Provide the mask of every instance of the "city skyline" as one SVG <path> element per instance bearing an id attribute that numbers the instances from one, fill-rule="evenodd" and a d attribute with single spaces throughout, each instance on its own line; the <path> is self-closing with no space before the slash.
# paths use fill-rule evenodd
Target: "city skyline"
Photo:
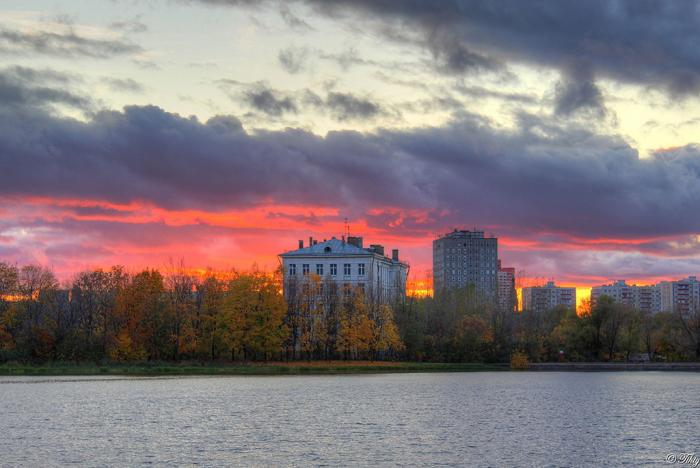
<path id="1" fill-rule="evenodd" d="M 577 287 L 577 298 L 589 297 L 590 287 L 622 278 L 639 285 L 683 278 L 700 273 L 700 222 L 691 212 L 700 203 L 697 92 L 700 87 L 700 55 L 695 49 L 697 7 L 691 2 L 657 3 L 577 2 L 509 3 L 507 8 L 485 2 L 446 2 L 437 9 L 431 3 L 278 1 L 28 2 L 9 0 L 0 7 L 0 105 L 0 261 L 49 265 L 62 280 L 84 269 L 122 264 L 129 268 L 158 267 L 181 259 L 194 270 L 278 266 L 276 255 L 298 238 L 342 236 L 347 219 L 352 233 L 399 248 L 412 267 L 409 288 L 418 289 L 432 268 L 430 243 L 442 233 L 475 227 L 499 235 L 499 257 L 530 285 L 554 278 L 559 285 Z"/>

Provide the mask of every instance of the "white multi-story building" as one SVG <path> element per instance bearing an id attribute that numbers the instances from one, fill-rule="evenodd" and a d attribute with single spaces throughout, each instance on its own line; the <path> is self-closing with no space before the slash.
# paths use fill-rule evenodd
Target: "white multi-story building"
<path id="1" fill-rule="evenodd" d="M 483 231 L 455 230 L 433 241 L 433 282 L 435 294 L 440 294 L 443 290 L 457 289 L 472 286 L 480 299 L 493 304 L 497 304 L 498 270 L 498 262 L 497 239 L 493 237 L 485 237 Z"/>
<path id="2" fill-rule="evenodd" d="M 601 296 L 607 296 L 613 299 L 615 302 L 629 306 L 641 311 L 651 313 L 658 313 L 661 309 L 661 303 L 660 288 L 654 285 L 648 286 L 629 285 L 623 280 L 618 280 L 610 284 L 598 286 L 591 288 L 591 305 L 594 306 Z"/>
<path id="3" fill-rule="evenodd" d="M 700 283 L 695 276 L 689 276 L 688 278 L 671 282 L 665 281 L 658 284 L 660 294 L 661 310 L 665 312 L 678 312 L 684 314 L 700 310 Z"/>
<path id="4" fill-rule="evenodd" d="M 531 311 L 541 313 L 552 309 L 558 306 L 564 306 L 575 311 L 576 305 L 576 288 L 572 287 L 557 287 L 554 282 L 550 281 L 545 286 L 526 287 L 522 289 L 522 309 L 525 311 Z"/>
<path id="5" fill-rule="evenodd" d="M 350 237 L 346 239 L 333 238 L 320 242 L 309 237 L 309 246 L 304 247 L 303 241 L 299 240 L 299 249 L 280 254 L 283 264 L 285 297 L 293 285 L 303 284 L 315 275 L 325 282 L 329 281 L 336 286 L 339 292 L 347 292 L 358 288 L 364 291 L 369 299 L 383 303 L 390 303 L 405 299 L 407 277 L 409 268 L 407 263 L 400 260 L 398 249 L 393 249 L 391 257 L 385 256 L 383 246 L 374 244 L 364 249 L 362 237 Z"/>

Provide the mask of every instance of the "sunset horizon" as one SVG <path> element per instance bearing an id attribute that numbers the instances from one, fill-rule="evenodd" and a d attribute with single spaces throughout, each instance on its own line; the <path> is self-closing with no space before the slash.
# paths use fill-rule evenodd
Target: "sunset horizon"
<path id="1" fill-rule="evenodd" d="M 700 361 L 700 0 L 5 0 L 0 3 L 0 406 L 0 466 L 467 466 L 700 466 L 696 415 Z"/>
<path id="2" fill-rule="evenodd" d="M 497 235 L 502 263 L 515 268 L 524 283 L 546 278 L 581 290 L 616 279 L 642 284 L 684 278 L 700 272 L 700 225 L 685 212 L 700 199 L 696 137 L 700 121 L 693 117 L 696 83 L 683 63 L 686 52 L 674 47 L 677 38 L 649 30 L 626 29 L 625 13 L 596 7 L 591 10 L 608 29 L 601 37 L 629 48 L 628 54 L 584 41 L 586 33 L 573 24 L 569 34 L 584 44 L 570 49 L 565 40 L 543 51 L 544 37 L 525 23 L 509 31 L 506 16 L 477 7 L 463 25 L 448 16 L 464 14 L 460 7 L 413 9 L 377 2 L 333 2 L 333 8 L 314 1 L 285 2 L 180 1 L 165 5 L 116 2 L 95 7 L 83 3 L 65 4 L 5 2 L 0 50 L 8 60 L 0 75 L 5 105 L 2 122 L 4 168 L 0 193 L 0 258 L 11 263 L 50 266 L 62 281 L 83 270 L 119 264 L 131 269 L 162 266 L 173 258 L 194 269 L 277 268 L 277 255 L 292 248 L 298 238 L 342 236 L 346 221 L 354 234 L 400 249 L 411 264 L 410 281 L 417 283 L 431 271 L 431 241 L 447 231 L 478 228 Z M 646 50 L 628 44 L 633 30 L 668 48 L 665 55 L 645 61 Z M 207 25 L 213 44 L 194 34 L 182 43 L 178 35 L 193 17 Z M 552 5 L 537 5 L 527 15 L 533 20 Z M 521 35 L 517 47 L 506 47 L 508 34 Z M 490 32 L 479 29 L 480 21 L 493 22 Z M 680 7 L 667 11 L 672 18 L 683 13 Z M 614 61 L 626 60 L 628 71 Z M 443 24 L 431 33 L 430 24 Z"/>

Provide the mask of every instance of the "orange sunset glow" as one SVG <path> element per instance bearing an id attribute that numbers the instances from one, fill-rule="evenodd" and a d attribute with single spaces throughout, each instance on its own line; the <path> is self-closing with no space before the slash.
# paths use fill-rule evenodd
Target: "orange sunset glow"
<path id="1" fill-rule="evenodd" d="M 418 296 L 432 295 L 432 240 L 454 229 L 478 229 L 498 238 L 498 256 L 504 267 L 515 269 L 518 288 L 547 282 L 576 287 L 579 307 L 592 287 L 621 279 L 640 285 L 687 277 L 700 271 L 700 224 L 686 212 L 700 201 L 697 138 L 700 122 L 687 107 L 658 108 L 660 96 L 690 100 L 695 86 L 681 56 L 686 49 L 673 45 L 658 63 L 632 59 L 635 70 L 617 68 L 628 56 L 614 58 L 630 41 L 601 58 L 589 48 L 576 49 L 574 65 L 564 37 L 548 54 L 540 55 L 527 36 L 506 47 L 510 33 L 499 29 L 485 35 L 479 27 L 446 29 L 443 37 L 396 5 L 375 10 L 371 2 L 340 2 L 327 11 L 303 0 L 293 7 L 315 24 L 293 21 L 291 10 L 280 13 L 272 3 L 178 2 L 171 15 L 153 15 L 142 6 L 61 6 L 56 14 L 14 6 L 12 0 L 3 16 L 4 50 L 9 61 L 0 71 L 4 111 L 1 116 L 0 261 L 47 266 L 65 283 L 82 270 L 122 265 L 130 271 L 182 263 L 193 271 L 276 270 L 282 254 L 296 248 L 298 240 L 339 238 L 347 233 L 398 251 L 409 267 L 407 291 Z M 190 37 L 187 48 L 172 47 L 172 41 L 190 27 L 189 16 L 206 20 L 219 41 Z M 407 27 L 405 37 L 388 34 L 387 25 Z M 110 21 L 97 19 L 128 14 L 129 18 Z M 676 77 L 665 81 L 661 69 Z M 47 30 L 52 43 L 40 40 Z"/>

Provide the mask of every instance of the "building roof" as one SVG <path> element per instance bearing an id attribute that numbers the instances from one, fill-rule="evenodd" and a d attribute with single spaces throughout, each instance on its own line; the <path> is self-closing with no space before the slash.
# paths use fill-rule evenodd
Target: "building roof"
<path id="1" fill-rule="evenodd" d="M 290 251 L 280 254 L 280 257 L 286 258 L 293 257 L 316 256 L 327 256 L 331 257 L 338 256 L 374 256 L 396 265 L 397 264 L 408 266 L 407 262 L 403 260 L 396 261 L 386 255 L 382 255 L 369 249 L 361 248 L 340 239 L 333 238 L 328 240 L 303 248 Z"/>
<path id="2" fill-rule="evenodd" d="M 361 248 L 338 239 L 332 238 L 332 239 L 306 247 L 281 254 L 282 257 L 292 256 L 325 255 L 333 256 L 342 255 L 371 255 L 374 253 L 366 249 Z"/>

